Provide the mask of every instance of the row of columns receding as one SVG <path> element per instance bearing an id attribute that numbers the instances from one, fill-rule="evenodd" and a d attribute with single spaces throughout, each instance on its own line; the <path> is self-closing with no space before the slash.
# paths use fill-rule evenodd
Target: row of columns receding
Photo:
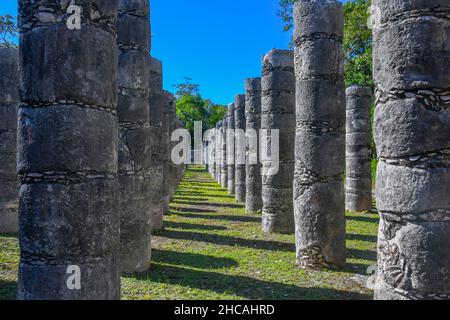
<path id="1" fill-rule="evenodd" d="M 148 0 L 125 1 L 119 0 L 104 1 L 94 0 L 81 2 L 81 30 L 69 29 L 65 24 L 68 1 L 34 3 L 19 0 L 20 48 L 0 48 L 0 157 L 2 164 L 0 171 L 0 232 L 19 233 L 20 251 L 18 299 L 120 299 L 120 275 L 145 272 L 149 269 L 151 260 L 151 234 L 163 229 L 163 215 L 169 211 L 169 204 L 184 173 L 185 167 L 170 162 L 171 132 L 182 126 L 176 114 L 175 97 L 162 89 L 162 62 L 150 56 L 150 5 Z M 70 272 L 79 272 L 80 289 Z"/>
<path id="2" fill-rule="evenodd" d="M 262 213 L 262 231 L 268 233 L 295 233 L 297 265 L 307 269 L 340 268 L 346 264 L 346 210 L 357 212 L 372 211 L 372 121 L 371 117 L 372 89 L 353 85 L 345 90 L 344 77 L 343 33 L 344 25 L 342 5 L 335 1 L 299 1 L 294 5 L 294 51 L 272 50 L 262 58 L 262 77 L 245 80 L 246 95 L 237 95 L 234 103 L 229 105 L 229 112 L 218 125 L 216 132 L 204 147 L 210 173 L 241 202 L 245 202 L 247 213 Z M 448 57 L 450 42 L 448 7 L 445 1 L 436 1 L 433 5 L 379 0 L 372 3 L 381 13 L 382 21 L 373 29 L 375 95 L 374 138 L 378 156 L 376 199 L 381 220 L 378 245 L 378 273 L 375 294 L 376 299 L 450 299 L 450 85 Z M 253 157 L 250 145 L 270 150 L 272 140 L 261 138 L 272 130 L 279 131 L 279 169 L 275 175 L 265 168 L 270 166 L 260 151 L 257 164 L 249 159 Z M 247 146 L 243 148 L 236 146 L 241 139 L 234 129 L 246 129 Z M 247 153 L 246 168 L 237 158 Z M 254 130 L 261 130 L 260 141 L 255 143 Z M 246 122 L 242 119 L 244 107 Z"/>
<path id="3" fill-rule="evenodd" d="M 120 295 L 120 273 L 147 270 L 150 254 L 150 221 L 160 221 L 183 170 L 168 161 L 168 151 L 157 146 L 170 144 L 167 134 L 180 125 L 175 116 L 174 98 L 162 91 L 158 76 L 162 74 L 159 62 L 149 58 L 150 43 L 149 0 L 82 1 L 82 30 L 71 30 L 65 25 L 67 0 L 50 4 L 20 0 L 20 58 L 14 49 L 0 49 L 0 156 L 3 164 L 0 169 L 1 225 L 9 232 L 14 226 L 15 207 L 19 201 L 20 244 L 21 248 L 18 295 L 22 299 L 117 299 Z M 260 169 L 271 164 L 210 166 L 210 170 L 241 202 L 245 199 L 248 212 L 262 211 L 262 225 L 265 232 L 295 232 L 297 264 L 304 268 L 342 267 L 345 263 L 345 203 L 350 210 L 364 210 L 371 205 L 369 89 L 356 87 L 347 88 L 347 104 L 344 84 L 343 23 L 342 5 L 336 1 L 298 0 L 294 7 L 294 51 L 274 50 L 264 56 L 261 81 L 253 79 L 246 80 L 246 95 L 238 96 L 221 128 L 237 129 L 250 128 L 277 129 L 280 133 L 280 165 L 278 174 L 259 177 Z M 417 2 L 374 0 L 372 4 L 380 14 L 373 30 L 373 44 L 375 92 L 374 137 L 379 161 L 376 192 L 377 208 L 381 217 L 378 246 L 378 273 L 375 295 L 377 299 L 450 299 L 450 75 L 448 61 L 450 49 L 450 21 L 447 1 Z M 66 284 L 68 265 L 81 268 L 82 288 L 72 291 Z M 16 156 L 21 189 L 16 195 L 14 163 Z M 221 146 L 220 152 L 227 152 L 229 147 Z"/>

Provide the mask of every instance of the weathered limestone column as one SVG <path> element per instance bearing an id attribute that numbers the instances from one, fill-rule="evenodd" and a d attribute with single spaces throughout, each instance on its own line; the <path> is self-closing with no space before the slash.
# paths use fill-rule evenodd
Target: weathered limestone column
<path id="1" fill-rule="evenodd" d="M 215 147 L 216 151 L 216 157 L 215 174 L 215 178 L 216 182 L 220 183 L 221 165 L 221 133 L 220 135 L 221 127 L 221 121 L 219 121 L 216 126 L 216 143 Z"/>
<path id="2" fill-rule="evenodd" d="M 119 129 L 119 191 L 118 198 L 121 217 L 120 226 L 120 252 L 121 272 L 126 274 L 144 272 L 150 268 L 151 248 L 151 219 L 154 211 L 151 205 L 155 197 L 152 193 L 153 180 L 159 181 L 161 172 L 152 169 L 151 139 L 156 138 L 151 135 L 155 132 L 150 128 L 149 115 L 150 68 L 151 63 L 149 54 L 150 46 L 150 39 L 149 0 L 138 0 L 130 2 L 125 0 L 119 0 L 118 34 L 119 60 L 119 74 L 118 78 L 119 94 L 118 107 Z M 157 174 L 156 179 L 153 174 Z"/>
<path id="3" fill-rule="evenodd" d="M 381 19 L 374 27 L 374 77 L 376 85 L 376 103 L 374 136 L 379 158 L 377 178 L 377 207 L 381 216 L 378 250 L 378 277 L 375 293 L 375 299 L 450 299 L 450 66 L 449 62 L 450 42 L 450 12 L 448 0 L 423 1 L 374 0 L 373 4 L 379 9 Z"/>
<path id="4" fill-rule="evenodd" d="M 245 79 L 246 97 L 245 107 L 246 111 L 247 148 L 248 152 L 247 156 L 246 175 L 246 213 L 259 213 L 262 209 L 262 186 L 261 167 L 259 159 L 259 134 L 261 127 L 261 78 Z"/>
<path id="5" fill-rule="evenodd" d="M 293 52 L 286 50 L 272 50 L 263 57 L 262 78 L 262 104 L 261 127 L 268 134 L 277 129 L 279 133 L 279 171 L 268 170 L 268 166 L 274 166 L 271 160 L 263 159 L 264 173 L 262 180 L 262 198 L 263 202 L 262 219 L 262 231 L 268 233 L 294 233 L 294 216 L 292 190 L 292 185 L 294 173 L 295 108 L 295 81 Z M 263 139 L 268 144 L 265 148 L 270 150 L 271 139 Z"/>
<path id="6" fill-rule="evenodd" d="M 297 81 L 296 92 L 296 117 L 297 121 L 295 178 L 294 183 L 294 195 L 297 257 L 298 265 L 303 268 L 341 267 L 345 264 L 346 258 L 345 235 L 346 228 L 345 211 L 345 199 L 343 177 L 345 166 L 345 94 L 342 41 L 343 33 L 343 16 L 342 5 L 336 1 L 310 0 L 299 0 L 294 7 L 295 32 L 294 30 L 296 76 Z"/>
<path id="7" fill-rule="evenodd" d="M 225 138 L 223 132 L 223 120 L 219 120 L 219 154 L 220 152 L 219 159 L 219 172 L 217 175 L 217 181 L 222 187 L 222 173 L 224 172 L 225 168 L 224 168 L 226 163 L 225 152 L 226 148 L 224 140 Z"/>
<path id="8" fill-rule="evenodd" d="M 151 214 L 152 232 L 160 231 L 164 229 L 163 217 L 164 209 L 163 185 L 164 173 L 164 162 L 167 158 L 167 152 L 163 146 L 168 146 L 165 143 L 165 134 L 163 130 L 164 112 L 166 101 L 166 97 L 163 91 L 163 81 L 162 62 L 154 58 L 151 58 L 150 77 L 149 120 L 150 118 L 150 150 L 151 154 L 150 173 L 147 183 L 150 190 L 149 200 L 151 200 L 150 207 Z"/>
<path id="9" fill-rule="evenodd" d="M 211 128 L 211 133 L 209 145 L 208 147 L 209 151 L 209 170 L 211 177 L 214 177 L 215 176 L 216 162 L 215 148 L 216 140 L 215 128 L 213 128 L 212 130 Z"/>
<path id="10" fill-rule="evenodd" d="M 235 195 L 235 136 L 234 138 L 235 122 L 234 110 L 235 106 L 234 103 L 228 104 L 227 130 L 228 128 L 227 135 L 227 156 L 228 178 L 228 191 L 230 195 Z"/>
<path id="11" fill-rule="evenodd" d="M 235 199 L 239 202 L 245 203 L 246 199 L 246 160 L 245 149 L 246 151 L 245 138 L 246 123 L 245 114 L 245 95 L 241 94 L 236 96 L 235 101 L 235 108 L 234 112 L 235 118 L 235 184 Z"/>
<path id="12" fill-rule="evenodd" d="M 354 86 L 346 89 L 347 104 L 346 147 L 346 190 L 345 188 L 346 209 L 350 211 L 357 212 L 372 211 L 372 187 L 371 164 L 371 146 L 372 138 L 371 134 L 372 130 L 370 108 L 371 110 L 371 99 L 372 93 L 370 88 L 365 87 Z"/>
<path id="13" fill-rule="evenodd" d="M 21 103 L 19 110 L 17 155 L 18 169 L 21 178 L 19 216 L 21 249 L 19 271 L 18 298 L 30 300 L 101 300 L 120 299 L 119 245 L 119 214 L 116 204 L 117 200 L 116 191 L 118 130 L 116 111 L 117 107 L 117 63 L 116 26 L 118 1 L 88 0 L 78 3 L 82 8 L 81 30 L 69 30 L 66 24 L 67 2 L 19 0 L 20 25 Z M 76 281 L 78 275 L 81 282 Z"/>
<path id="14" fill-rule="evenodd" d="M 172 161 L 169 161 L 169 176 L 168 174 L 169 181 L 169 200 L 172 201 L 178 185 L 178 174 L 179 166 Z M 170 138 L 174 131 L 180 128 L 179 120 L 176 114 L 176 100 L 172 100 L 170 106 Z M 177 143 L 171 141 L 170 144 L 170 153 Z"/>
<path id="15" fill-rule="evenodd" d="M 222 160 L 223 160 L 221 166 L 221 184 L 222 188 L 227 189 L 228 187 L 228 176 L 227 155 L 227 128 L 228 124 L 227 117 L 225 116 L 222 122 L 221 136 Z"/>
<path id="16" fill-rule="evenodd" d="M 0 233 L 18 233 L 18 198 L 19 188 L 16 165 L 17 115 L 19 100 L 19 57 L 18 50 L 14 48 L 1 48 L 0 51 Z"/>
<path id="17" fill-rule="evenodd" d="M 171 121 L 175 107 L 175 98 L 170 92 L 164 91 L 163 93 L 165 98 L 164 111 L 163 126 L 162 130 L 163 134 L 162 138 L 163 144 L 163 158 L 164 162 L 163 167 L 163 210 L 164 214 L 169 213 L 170 209 L 170 183 L 171 179 L 170 174 L 171 170 L 170 169 L 172 161 L 171 156 L 172 145 L 171 138 Z"/>

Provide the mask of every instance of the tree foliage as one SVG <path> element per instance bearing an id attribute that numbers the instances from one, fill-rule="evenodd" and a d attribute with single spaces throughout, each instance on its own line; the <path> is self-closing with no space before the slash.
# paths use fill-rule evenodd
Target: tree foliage
<path id="1" fill-rule="evenodd" d="M 344 3 L 344 17 L 345 21 L 344 34 L 344 43 L 343 47 L 345 56 L 345 80 L 347 86 L 356 85 L 373 86 L 372 71 L 372 35 L 371 31 L 367 26 L 369 15 L 368 11 L 370 6 L 370 0 L 352 0 Z M 287 32 L 293 28 L 293 19 L 292 17 L 293 5 L 297 0 L 279 0 L 279 7 L 278 14 L 284 23 L 284 28 Z"/>
<path id="2" fill-rule="evenodd" d="M 15 39 L 18 33 L 18 27 L 16 22 L 14 18 L 10 15 L 4 15 L 0 16 L 0 48 L 16 47 L 16 44 L 14 42 L 14 37 Z"/>
<path id="3" fill-rule="evenodd" d="M 194 134 L 194 122 L 201 121 L 203 125 L 203 131 L 215 127 L 218 121 L 219 121 L 223 118 L 227 111 L 226 107 L 213 103 L 210 99 L 205 99 L 201 96 L 198 84 L 192 84 L 192 79 L 185 77 L 185 83 L 174 85 L 176 89 L 177 105 L 176 103 L 177 115 L 184 125 L 184 128 L 188 130 L 193 138 Z"/>

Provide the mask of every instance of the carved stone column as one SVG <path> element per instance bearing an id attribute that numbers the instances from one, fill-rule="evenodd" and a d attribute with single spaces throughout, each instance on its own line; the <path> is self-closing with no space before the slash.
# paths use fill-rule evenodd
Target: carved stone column
<path id="1" fill-rule="evenodd" d="M 297 90 L 296 107 L 297 130 L 296 137 L 296 160 L 294 186 L 294 202 L 295 206 L 297 261 L 300 267 L 308 268 L 341 267 L 346 263 L 345 233 L 346 229 L 344 184 L 343 179 L 345 167 L 345 92 L 342 42 L 344 25 L 342 5 L 337 1 L 309 0 L 298 0 L 294 7 L 295 32 L 294 31 Z"/>
<path id="2" fill-rule="evenodd" d="M 374 136 L 379 159 L 377 178 L 377 207 L 381 217 L 378 246 L 378 278 L 375 290 L 375 299 L 437 299 L 450 299 L 450 66 L 449 62 L 450 44 L 450 10 L 448 1 L 442 0 L 422 1 L 374 0 L 373 4 L 379 15 L 373 30 L 374 48 L 374 78 L 376 85 L 376 109 L 374 117 Z"/>

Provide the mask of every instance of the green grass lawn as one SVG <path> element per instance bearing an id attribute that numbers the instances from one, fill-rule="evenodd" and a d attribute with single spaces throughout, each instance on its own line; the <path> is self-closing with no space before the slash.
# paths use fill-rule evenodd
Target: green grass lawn
<path id="1" fill-rule="evenodd" d="M 166 230 L 153 237 L 152 269 L 146 274 L 122 278 L 122 299 L 314 299 L 372 299 L 372 292 L 364 287 L 367 267 L 375 264 L 376 254 L 376 241 L 378 218 L 375 214 L 362 214 L 348 213 L 347 243 L 348 247 L 348 266 L 342 271 L 306 271 L 298 269 L 295 265 L 295 248 L 293 235 L 264 235 L 260 229 L 260 216 L 245 214 L 243 205 L 238 203 L 222 189 L 201 167 L 194 166 L 189 168 L 171 206 L 171 212 L 166 218 Z M 14 299 L 16 290 L 18 255 L 18 242 L 16 237 L 11 235 L 0 235 L 0 299 Z"/>

